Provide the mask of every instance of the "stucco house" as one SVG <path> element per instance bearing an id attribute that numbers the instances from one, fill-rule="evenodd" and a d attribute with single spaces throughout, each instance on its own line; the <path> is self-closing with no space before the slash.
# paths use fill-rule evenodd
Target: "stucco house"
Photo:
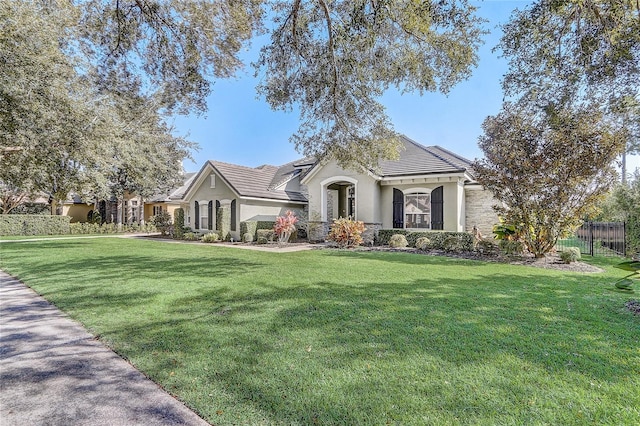
<path id="1" fill-rule="evenodd" d="M 475 226 L 484 234 L 489 234 L 497 218 L 491 207 L 495 202 L 491 194 L 475 181 L 470 161 L 439 146 L 424 146 L 406 137 L 402 137 L 403 148 L 400 152 L 398 160 L 381 162 L 377 169 L 361 172 L 343 169 L 334 161 L 323 163 L 307 158 L 279 166 L 264 165 L 254 168 L 208 160 L 183 190 L 173 192 L 172 200 L 178 201 L 185 210 L 186 225 L 197 231 L 220 229 L 221 221 L 230 221 L 231 237 L 241 239 L 239 224 L 244 221 L 271 220 L 289 210 L 295 211 L 308 226 L 310 240 L 324 239 L 333 220 L 339 217 L 350 217 L 365 222 L 369 239 L 379 229 L 397 229 L 469 231 Z"/>

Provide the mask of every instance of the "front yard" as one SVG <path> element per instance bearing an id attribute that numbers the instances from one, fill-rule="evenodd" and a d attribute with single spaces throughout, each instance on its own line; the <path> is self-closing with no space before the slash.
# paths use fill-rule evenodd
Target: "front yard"
<path id="1" fill-rule="evenodd" d="M 624 308 L 625 301 L 639 296 L 615 292 L 611 283 L 625 273 L 611 268 L 615 260 L 594 260 L 607 271 L 594 275 L 403 253 L 353 252 L 324 250 L 281 254 L 203 245 L 186 245 L 112 238 L 6 243 L 0 245 L 0 268 L 15 275 L 87 327 L 114 350 L 210 422 L 217 425 L 324 424 L 640 424 L 640 318 Z"/>

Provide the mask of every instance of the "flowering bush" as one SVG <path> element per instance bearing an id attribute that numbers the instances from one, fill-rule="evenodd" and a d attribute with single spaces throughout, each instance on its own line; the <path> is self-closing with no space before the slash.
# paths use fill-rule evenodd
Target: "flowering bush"
<path id="1" fill-rule="evenodd" d="M 341 247 L 351 247 L 360 245 L 363 243 L 362 234 L 366 229 L 363 222 L 342 218 L 333 220 L 328 237 L 329 240 L 334 241 Z"/>
<path id="2" fill-rule="evenodd" d="M 298 220 L 298 218 L 294 215 L 292 211 L 287 211 L 285 216 L 281 216 L 277 217 L 274 227 L 274 231 L 277 236 L 280 243 L 287 243 L 292 233 L 296 231 L 296 227 L 295 225 Z"/>

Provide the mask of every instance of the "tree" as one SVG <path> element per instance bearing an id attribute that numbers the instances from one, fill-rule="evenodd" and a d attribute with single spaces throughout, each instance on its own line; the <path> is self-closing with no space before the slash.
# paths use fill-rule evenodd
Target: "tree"
<path id="1" fill-rule="evenodd" d="M 292 140 L 298 149 L 308 155 L 335 157 L 342 165 L 373 167 L 379 159 L 398 156 L 398 140 L 382 106 L 376 101 L 390 85 L 406 91 L 447 91 L 458 82 L 468 77 L 478 60 L 476 52 L 481 38 L 480 20 L 466 0 L 441 1 L 387 0 L 299 0 L 289 1 L 242 0 L 194 1 L 186 0 L 88 0 L 80 2 L 83 12 L 81 23 L 85 51 L 93 55 L 105 85 L 113 84 L 113 78 L 142 79 L 145 94 L 159 99 L 168 111 L 204 111 L 211 78 L 230 77 L 242 66 L 237 53 L 254 36 L 264 31 L 267 17 L 273 21 L 270 43 L 264 46 L 256 66 L 256 73 L 265 73 L 258 91 L 274 109 L 300 109 L 302 125 Z"/>
<path id="2" fill-rule="evenodd" d="M 291 139 L 299 151 L 318 158 L 329 157 L 348 167 L 376 167 L 380 159 L 397 157 L 399 141 L 378 99 L 390 85 L 405 91 L 441 91 L 445 93 L 458 82 L 469 77 L 471 68 L 477 64 L 477 51 L 482 33 L 479 27 L 481 20 L 473 15 L 475 9 L 465 0 L 455 1 L 361 0 L 351 1 L 297 0 L 293 1 L 275 1 L 273 8 L 275 28 L 271 34 L 271 42 L 263 48 L 256 68 L 266 74 L 258 90 L 273 108 L 284 110 L 299 109 L 302 123 L 298 131 Z"/>
<path id="3" fill-rule="evenodd" d="M 173 137 L 160 112 L 162 101 L 157 98 L 141 95 L 143 82 L 126 74 L 126 69 L 110 69 L 108 74 L 100 73 L 79 50 L 78 19 L 80 10 L 69 2 L 52 2 L 40 1 L 18 2 L 0 0 L 1 33 L 0 38 L 0 145 L 3 149 L 0 158 L 0 187 L 27 193 L 45 192 L 51 196 L 52 210 L 73 191 L 88 198 L 122 195 L 127 191 L 149 196 L 153 191 L 171 188 L 178 181 L 183 160 L 195 145 L 181 138 Z"/>
<path id="4" fill-rule="evenodd" d="M 243 65 L 238 55 L 241 49 L 249 39 L 261 31 L 263 15 L 262 0 L 219 0 L 211 1 L 175 0 L 74 0 L 80 6 L 81 14 L 79 24 L 81 45 L 84 53 L 95 66 L 104 88 L 125 79 L 131 82 L 141 81 L 144 88 L 144 95 L 156 97 L 167 111 L 206 111 L 206 98 L 210 92 L 211 83 L 210 78 L 223 78 L 233 76 Z"/>
<path id="5" fill-rule="evenodd" d="M 67 3 L 14 2 L 9 0 L 0 0 L 0 146 L 4 152 L 0 159 L 0 180 L 5 186 L 27 192 L 43 191 L 50 195 L 53 201 L 65 198 L 71 189 L 80 190 L 90 179 L 93 169 L 95 139 L 92 135 L 95 123 L 93 108 L 97 100 L 88 85 L 78 75 L 75 69 L 81 65 L 76 58 L 65 53 L 64 48 L 76 25 L 77 9 Z"/>
<path id="6" fill-rule="evenodd" d="M 112 88 L 104 95 L 108 102 L 104 115 L 108 117 L 109 137 L 105 139 L 104 156 L 108 161 L 103 162 L 100 172 L 105 179 L 104 187 L 97 187 L 94 195 L 100 198 L 114 196 L 122 205 L 126 193 L 146 197 L 167 192 L 183 182 L 182 175 L 182 160 L 190 156 L 189 151 L 197 146 L 183 138 L 172 136 L 171 131 L 155 107 L 153 101 L 137 94 L 135 89 L 118 90 Z"/>
<path id="7" fill-rule="evenodd" d="M 503 80 L 503 87 L 506 95 L 541 108 L 552 105 L 556 108 L 572 107 L 592 103 L 601 104 L 600 111 L 611 124 L 626 132 L 626 153 L 640 153 L 640 70 L 640 3 L 636 0 L 536 0 L 530 7 L 514 12 L 509 22 L 502 27 L 504 34 L 497 48 L 509 61 L 509 69 Z M 623 166 L 623 179 L 627 176 Z"/>
<path id="8" fill-rule="evenodd" d="M 479 140 L 479 145 L 486 157 L 475 162 L 473 167 L 479 182 L 492 192 L 501 205 L 494 208 L 509 223 L 516 225 L 527 249 L 537 257 L 542 257 L 554 247 L 557 239 L 575 229 L 584 217 L 595 208 L 597 201 L 605 195 L 617 176 L 611 163 L 624 147 L 622 137 L 600 119 L 602 114 L 594 109 L 585 108 L 557 111 L 551 110 L 537 111 L 506 103 L 498 116 L 488 117 L 483 124 L 484 133 Z"/>

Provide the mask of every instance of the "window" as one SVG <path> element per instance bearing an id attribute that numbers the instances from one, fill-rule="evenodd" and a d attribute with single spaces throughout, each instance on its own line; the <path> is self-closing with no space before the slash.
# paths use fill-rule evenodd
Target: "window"
<path id="1" fill-rule="evenodd" d="M 201 201 L 200 204 L 200 229 L 210 229 L 208 225 L 209 225 L 209 215 L 208 217 L 209 208 L 208 203 L 205 201 Z"/>
<path id="2" fill-rule="evenodd" d="M 162 206 L 153 206 L 153 214 L 154 216 L 162 213 Z"/>
<path id="3" fill-rule="evenodd" d="M 211 176 L 210 174 L 210 186 L 211 188 L 215 188 L 216 186 L 216 177 L 213 173 Z"/>
<path id="4" fill-rule="evenodd" d="M 405 228 L 414 228 L 431 229 L 431 205 L 430 194 L 426 193 L 414 193 L 405 195 L 404 209 L 405 217 Z"/>

